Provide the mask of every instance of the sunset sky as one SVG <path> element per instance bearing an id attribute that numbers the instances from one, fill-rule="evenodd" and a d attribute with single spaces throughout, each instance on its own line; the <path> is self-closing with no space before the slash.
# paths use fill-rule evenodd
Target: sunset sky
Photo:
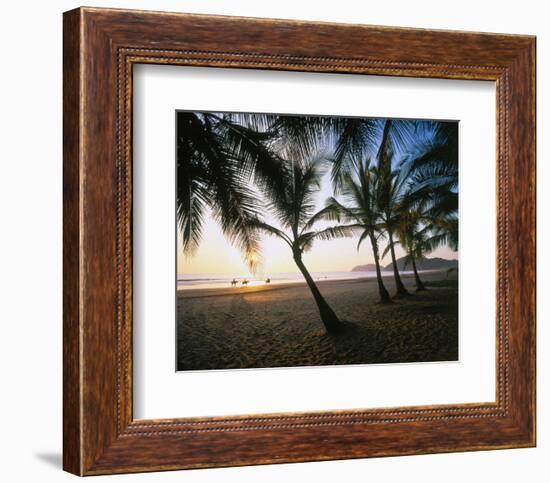
<path id="1" fill-rule="evenodd" d="M 178 231 L 177 254 L 177 274 L 227 274 L 237 277 L 247 277 L 252 275 L 249 271 L 240 252 L 227 241 L 216 222 L 208 215 L 203 231 L 203 234 L 199 249 L 190 258 L 183 253 L 181 235 Z M 357 252 L 358 235 L 352 238 L 345 238 L 329 241 L 316 241 L 312 249 L 304 255 L 304 261 L 310 272 L 341 271 L 349 271 L 355 266 L 374 262 L 370 243 L 364 241 Z M 279 272 L 298 272 L 288 245 L 283 241 L 275 237 L 264 236 L 262 246 L 262 264 L 257 274 L 260 276 L 273 274 Z M 321 189 L 317 197 L 317 208 L 322 209 L 326 199 L 332 195 L 330 175 L 326 174 L 323 179 Z M 457 259 L 459 254 L 445 247 L 440 248 L 428 255 L 430 257 L 440 257 L 450 259 Z M 281 227 L 274 218 L 266 214 L 265 219 L 269 223 Z M 392 261 L 389 253 L 382 261 L 382 265 L 387 265 Z M 403 250 L 397 245 L 396 250 L 397 258 L 404 255 Z M 332 223 L 319 223 L 320 229 Z M 383 240 L 380 246 L 381 253 L 386 246 Z"/>

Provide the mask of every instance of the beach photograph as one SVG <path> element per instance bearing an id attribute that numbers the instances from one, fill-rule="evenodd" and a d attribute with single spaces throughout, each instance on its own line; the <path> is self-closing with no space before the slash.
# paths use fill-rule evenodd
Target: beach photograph
<path id="1" fill-rule="evenodd" d="M 368 118 L 252 113 L 176 111 L 176 137 L 176 371 L 182 371 L 458 361 L 458 207 L 458 120 Z"/>

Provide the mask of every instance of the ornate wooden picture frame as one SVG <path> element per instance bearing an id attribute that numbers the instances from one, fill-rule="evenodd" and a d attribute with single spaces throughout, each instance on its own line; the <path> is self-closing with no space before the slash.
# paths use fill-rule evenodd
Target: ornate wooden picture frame
<path id="1" fill-rule="evenodd" d="M 84 475 L 291 462 L 535 446 L 535 37 L 396 28 L 87 8 L 81 8 L 64 13 L 64 180 L 64 320 L 64 386 L 63 467 L 73 474 Z M 279 414 L 156 420 L 134 420 L 132 406 L 132 71 L 135 64 L 154 64 L 380 75 L 495 81 L 497 96 L 497 227 L 496 402 L 488 403 Z"/>

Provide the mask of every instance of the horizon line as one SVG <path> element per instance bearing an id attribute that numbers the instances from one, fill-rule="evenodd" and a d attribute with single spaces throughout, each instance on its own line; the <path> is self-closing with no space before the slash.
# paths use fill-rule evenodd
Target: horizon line
<path id="1" fill-rule="evenodd" d="M 237 271 L 205 271 L 203 272 L 190 272 L 176 273 L 177 276 L 184 275 L 206 275 L 210 274 L 215 275 L 229 275 L 236 276 Z M 243 273 L 243 276 L 261 276 L 263 277 L 270 274 L 301 274 L 300 270 L 294 270 L 292 271 L 266 271 L 264 272 L 258 271 L 258 274 L 251 274 L 249 271 L 248 275 Z M 310 273 L 344 273 L 353 272 L 356 267 L 367 265 L 374 265 L 374 262 L 370 263 L 365 263 L 354 266 L 350 269 L 338 270 L 310 270 Z M 424 260 L 438 259 L 449 262 L 454 261 L 458 262 L 460 258 L 426 257 Z M 381 271 L 390 270 L 392 269 L 387 267 L 394 262 L 384 265 L 380 265 Z M 412 266 L 399 270 L 401 271 L 413 271 Z M 364 272 L 375 272 L 375 269 L 363 271 Z M 399 262 L 402 257 L 396 261 Z M 425 270 L 419 269 L 420 272 Z M 361 272 L 358 269 L 357 272 Z"/>

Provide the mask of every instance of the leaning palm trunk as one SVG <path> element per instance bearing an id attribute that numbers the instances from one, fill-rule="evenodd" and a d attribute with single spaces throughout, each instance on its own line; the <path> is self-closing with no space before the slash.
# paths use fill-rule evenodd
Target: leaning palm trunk
<path id="1" fill-rule="evenodd" d="M 397 265 L 394 247 L 393 239 L 393 235 L 391 231 L 389 231 L 389 235 L 390 249 L 392 259 L 392 263 L 394 275 L 396 287 L 396 297 L 405 296 L 410 294 L 406 289 L 400 277 Z"/>
<path id="2" fill-rule="evenodd" d="M 387 303 L 391 302 L 389 294 L 383 283 L 383 279 L 382 279 L 379 259 L 378 246 L 376 239 L 372 231 L 369 235 L 373 252 L 375 263 L 377 278 L 378 285 L 380 298 L 380 303 Z"/>
<path id="3" fill-rule="evenodd" d="M 325 300 L 307 269 L 301 256 L 311 248 L 316 240 L 328 240 L 336 238 L 353 236 L 356 226 L 352 225 L 330 227 L 318 231 L 313 227 L 325 212 L 322 210 L 314 214 L 314 199 L 320 189 L 322 177 L 324 173 L 320 158 L 312 158 L 299 160 L 289 165 L 289 174 L 286 178 L 287 186 L 282 190 L 274 190 L 269 193 L 268 207 L 272 214 L 278 219 L 282 229 L 258 219 L 248 222 L 251 228 L 282 239 L 291 249 L 293 258 L 309 287 L 318 307 L 321 320 L 328 334 L 333 334 L 341 331 L 348 326 L 341 322 Z"/>
<path id="4" fill-rule="evenodd" d="M 294 260 L 305 279 L 311 291 L 319 310 L 320 316 L 328 334 L 333 334 L 341 331 L 343 327 L 342 323 L 328 304 L 322 295 L 302 260 L 301 254 L 295 253 L 294 256 Z"/>
<path id="5" fill-rule="evenodd" d="M 416 287 L 416 291 L 423 291 L 427 290 L 425 286 L 421 280 L 418 273 L 415 258 L 412 252 L 412 250 L 409 254 L 412 263 L 415 279 Z"/>

